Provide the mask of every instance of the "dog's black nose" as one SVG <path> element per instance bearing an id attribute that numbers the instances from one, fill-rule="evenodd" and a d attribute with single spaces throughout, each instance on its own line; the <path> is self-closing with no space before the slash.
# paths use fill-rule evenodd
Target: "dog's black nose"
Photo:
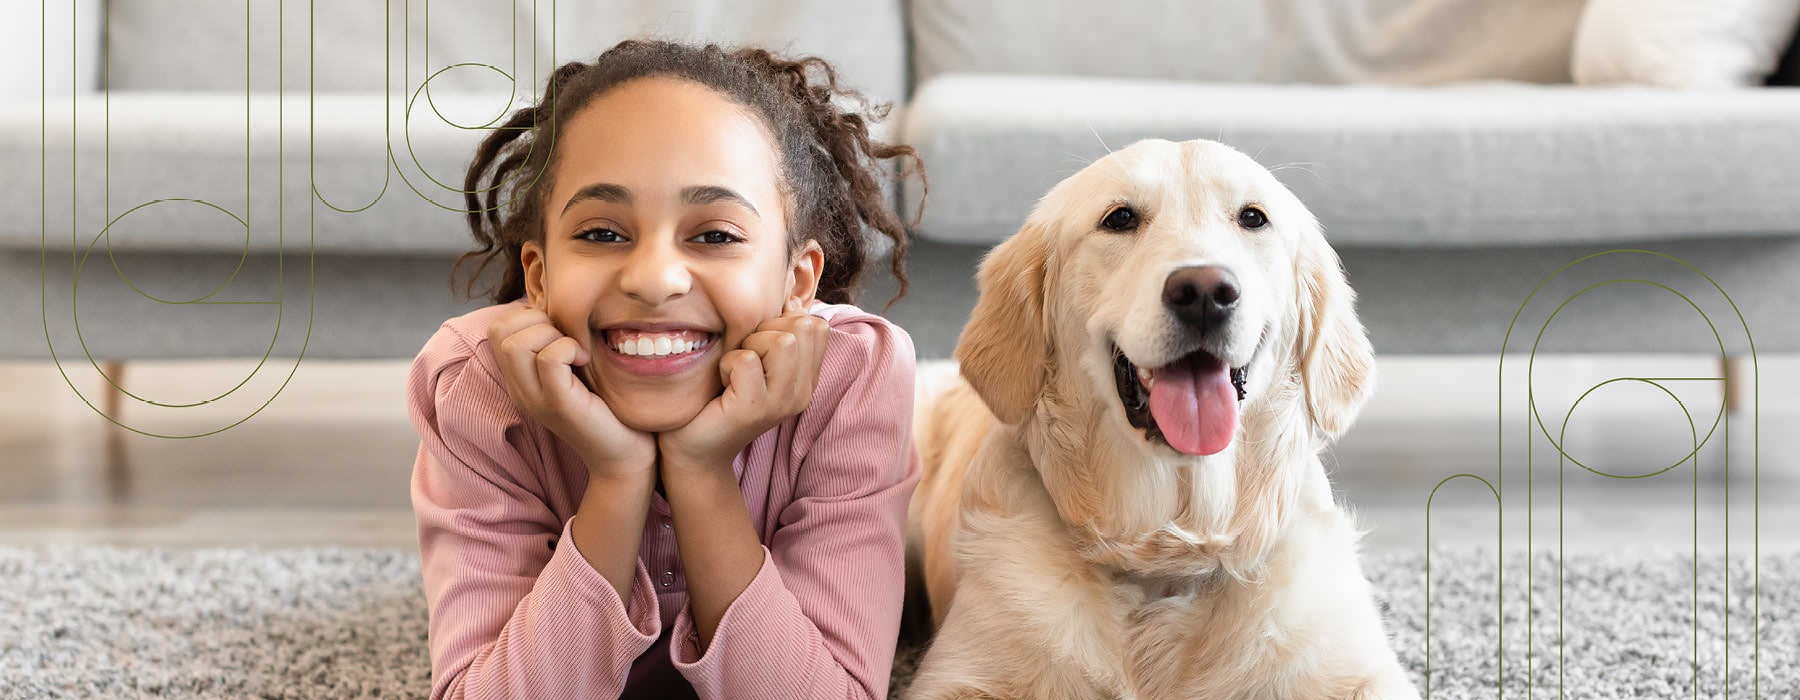
<path id="1" fill-rule="evenodd" d="M 1239 288 L 1235 277 L 1228 268 L 1216 265 L 1203 265 L 1180 268 L 1171 273 L 1165 281 L 1162 297 L 1164 304 L 1184 323 L 1205 332 L 1216 328 L 1228 319 L 1239 297 Z"/>

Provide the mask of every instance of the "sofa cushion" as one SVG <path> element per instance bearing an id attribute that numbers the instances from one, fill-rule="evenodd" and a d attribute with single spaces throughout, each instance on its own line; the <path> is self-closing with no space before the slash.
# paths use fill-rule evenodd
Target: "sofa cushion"
<path id="1" fill-rule="evenodd" d="M 449 252 L 472 248 L 461 192 L 467 168 L 486 129 L 458 127 L 484 124 L 526 104 L 508 101 L 508 94 L 447 93 L 416 101 L 409 119 L 404 101 L 375 95 L 320 94 L 311 110 L 304 95 L 257 94 L 249 98 L 218 93 L 134 92 L 69 101 L 0 107 L 0 160 L 18 169 L 0 192 L 0 206 L 33 215 L 0 222 L 0 247 L 89 248 L 104 256 L 107 248 L 143 250 L 273 250 L 284 240 L 288 249 L 313 243 L 322 251 L 397 252 Z M 891 138 L 896 115 L 873 130 L 877 139 Z M 208 204 L 184 201 L 150 202 L 177 198 L 205 200 Z M 391 123 L 384 122 L 383 109 L 392 109 Z M 313 181 L 321 201 L 312 204 Z M 101 235 L 109 217 L 118 221 Z"/>
<path id="2" fill-rule="evenodd" d="M 381 96 L 320 95 L 312 130 L 317 145 L 309 151 L 308 105 L 303 96 L 256 95 L 250 98 L 213 93 L 156 92 L 123 94 L 50 104 L 41 140 L 38 109 L 0 111 L 0 159 L 25 165 L 28 170 L 0 193 L 0 201 L 16 210 L 39 211 L 41 196 L 45 235 L 37 218 L 0 223 L 0 245 L 38 245 L 43 237 L 50 248 L 80 247 L 171 250 L 273 250 L 280 241 L 307 241 L 309 213 L 317 216 L 311 233 L 321 250 L 444 251 L 468 247 L 467 224 L 454 210 L 462 210 L 461 185 L 476 144 L 488 132 L 456 128 L 435 117 L 421 98 L 408 130 L 401 101 L 394 100 L 393 139 L 385 139 Z M 489 114 L 467 120 L 482 123 L 506 103 L 505 95 L 444 94 L 435 99 L 439 108 L 455 115 Z M 309 154 L 323 202 L 309 209 Z M 208 204 L 153 199 L 204 199 Z M 118 222 L 102 236 L 109 215 Z M 40 162 L 48 180 L 39 182 Z"/>
<path id="3" fill-rule="evenodd" d="M 942 76 L 922 87 L 909 107 L 903 138 L 919 149 L 931 180 L 919 235 L 944 241 L 993 242 L 1011 234 L 1048 188 L 1106 152 L 1144 138 L 1214 138 L 1235 146 L 1271 168 L 1319 217 L 1336 243 L 1438 245 L 1574 242 L 1738 234 L 1800 234 L 1800 110 L 1800 90 L 1682 92 L 1643 88 L 1588 88 L 1492 83 L 1439 87 L 1252 85 L 981 75 Z M 906 207 L 917 206 L 921 188 L 911 181 L 902 189 Z"/>
<path id="4" fill-rule="evenodd" d="M 1310 0 L 1198 0 L 1175 3 L 1158 0 L 1116 0 L 1099 4 L 1082 0 L 1004 0 L 976 3 L 959 0 L 911 0 L 909 14 L 914 43 L 915 86 L 945 73 L 979 72 L 1245 82 L 1371 82 L 1412 84 L 1485 79 L 1568 82 L 1570 43 L 1584 0 L 1353 0 L 1345 3 Z"/>
<path id="5" fill-rule="evenodd" d="M 483 66 L 446 67 L 465 62 L 485 63 L 520 80 L 519 93 L 539 91 L 556 65 L 571 60 L 589 60 L 622 39 L 642 33 L 686 40 L 761 44 L 773 49 L 821 55 L 834 63 L 851 85 L 883 101 L 902 98 L 905 72 L 905 39 L 899 0 L 784 0 L 773 2 L 733 2 L 725 0 L 421 0 L 403 3 L 362 0 L 317 0 L 279 5 L 273 0 L 134 0 L 111 3 L 107 26 L 111 86 L 117 89 L 243 91 L 247 79 L 254 91 L 274 91 L 281 79 L 290 91 L 306 91 L 310 21 L 317 91 L 381 91 L 384 87 L 383 56 L 391 56 L 391 89 L 411 92 L 431 73 L 433 90 L 495 91 L 511 89 L 511 79 Z M 245 31 L 252 39 L 246 54 Z"/>

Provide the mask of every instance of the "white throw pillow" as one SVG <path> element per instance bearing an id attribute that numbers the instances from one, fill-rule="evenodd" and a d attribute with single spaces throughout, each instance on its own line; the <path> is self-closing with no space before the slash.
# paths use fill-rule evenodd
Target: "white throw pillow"
<path id="1" fill-rule="evenodd" d="M 1677 88 L 1723 88 L 1759 85 L 1772 72 L 1800 17 L 1800 0 L 1589 0 L 1575 34 L 1572 74 L 1578 84 L 1634 83 Z"/>

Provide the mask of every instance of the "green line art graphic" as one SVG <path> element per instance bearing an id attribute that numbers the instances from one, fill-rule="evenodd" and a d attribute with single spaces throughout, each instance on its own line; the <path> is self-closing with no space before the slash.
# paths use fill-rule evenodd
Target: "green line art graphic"
<path id="1" fill-rule="evenodd" d="M 1708 326 L 1721 360 L 1728 354 L 1718 325 L 1692 297 L 1666 284 L 1642 278 L 1617 278 L 1589 285 L 1563 299 L 1538 327 L 1526 365 L 1526 402 L 1529 412 L 1526 439 L 1526 527 L 1525 698 L 1533 697 L 1537 678 L 1532 661 L 1535 650 L 1531 604 L 1533 547 L 1532 530 L 1535 518 L 1533 442 L 1535 429 L 1557 452 L 1557 698 L 1563 698 L 1565 541 L 1564 536 L 1564 475 L 1572 464 L 1600 477 L 1629 480 L 1656 478 L 1684 464 L 1691 465 L 1693 586 L 1692 598 L 1693 632 L 1691 691 L 1698 698 L 1700 672 L 1699 631 L 1699 452 L 1722 428 L 1723 450 L 1725 584 L 1724 619 L 1726 652 L 1723 656 L 1726 698 L 1731 690 L 1730 663 L 1730 439 L 1732 416 L 1723 402 L 1703 437 L 1688 406 L 1667 385 L 1672 382 L 1723 382 L 1725 377 L 1613 377 L 1589 387 L 1574 400 L 1565 412 L 1561 429 L 1552 434 L 1539 411 L 1532 375 L 1543 336 L 1562 311 L 1577 299 L 1610 285 L 1639 285 L 1671 294 L 1687 304 Z M 1505 588 L 1504 583 L 1505 531 L 1504 430 L 1505 362 L 1511 339 L 1525 310 L 1547 285 L 1573 267 L 1606 256 L 1643 256 L 1676 263 L 1705 279 L 1731 307 L 1752 359 L 1749 388 L 1751 393 L 1753 566 L 1752 611 L 1752 697 L 1760 697 L 1760 508 L 1758 437 L 1760 396 L 1756 393 L 1756 351 L 1750 329 L 1734 299 L 1712 278 L 1686 261 L 1658 251 L 1635 249 L 1612 249 L 1579 257 L 1550 273 L 1524 298 L 1509 324 L 1501 345 L 1496 374 L 1496 469 L 1493 482 L 1478 474 L 1458 473 L 1440 480 L 1429 493 L 1425 511 L 1425 696 L 1431 697 L 1432 682 L 1431 649 L 1431 602 L 1432 506 L 1438 491 L 1454 480 L 1467 479 L 1481 483 L 1494 498 L 1496 521 L 1496 577 L 1495 698 L 1505 698 Z M 1644 473 L 1622 474 L 1593 467 L 1570 454 L 1563 444 L 1577 407 L 1601 388 L 1624 382 L 1643 384 L 1661 391 L 1675 402 L 1687 420 L 1692 449 L 1671 464 Z"/>
<path id="2" fill-rule="evenodd" d="M 145 404 L 170 408 L 187 408 L 217 402 L 245 385 L 267 362 L 280 333 L 282 313 L 285 308 L 285 247 L 278 227 L 277 299 L 270 301 L 227 302 L 209 300 L 234 280 L 248 258 L 251 210 L 250 185 L 250 1 L 245 1 L 245 198 L 242 217 L 216 203 L 198 198 L 164 197 L 137 204 L 115 218 L 111 214 L 110 79 L 102 90 L 105 119 L 103 128 L 105 169 L 103 203 L 107 222 L 85 248 L 79 245 L 79 183 L 76 168 L 71 167 L 71 249 L 73 273 L 70 315 L 87 360 L 118 392 Z M 272 305 L 277 308 L 276 323 L 267 348 L 255 368 L 236 385 L 218 395 L 192 403 L 162 403 L 138 395 L 121 386 L 98 365 L 81 331 L 79 308 L 79 277 L 98 240 L 106 239 L 108 259 L 121 279 L 142 297 L 164 304 L 251 304 Z M 111 246 L 110 231 L 121 220 L 144 207 L 173 202 L 195 203 L 223 213 L 245 229 L 245 243 L 237 268 L 218 288 L 195 299 L 177 301 L 160 298 L 137 287 L 120 269 Z M 43 135 L 41 146 L 43 169 L 41 199 L 41 306 L 46 341 L 51 357 L 68 385 L 85 404 L 117 426 L 144 436 L 168 438 L 192 438 L 215 434 L 245 422 L 268 406 L 292 378 L 305 354 L 305 343 L 280 388 L 249 414 L 228 425 L 206 432 L 190 434 L 168 434 L 151 432 L 127 425 L 97 407 L 76 387 L 57 355 L 49 328 L 48 287 L 48 106 L 48 1 L 40 1 L 42 27 L 40 101 Z M 79 158 L 79 85 L 72 77 L 70 114 L 71 134 L 71 164 Z M 309 266 L 309 318 L 306 341 L 310 340 L 311 329 L 312 279 Z M 110 76 L 111 56 L 102 61 L 103 74 Z M 72 29 L 70 58 L 73 62 L 76 39 Z M 74 18 L 76 7 L 70 4 L 71 26 L 78 26 Z M 78 259 L 73 256 L 74 249 L 83 251 Z M 278 152 L 285 150 L 278 140 Z M 278 187 L 283 174 L 278 172 Z"/>
<path id="3" fill-rule="evenodd" d="M 165 196 L 138 203 L 114 217 L 111 200 L 111 80 L 102 89 L 104 120 L 104 223 L 84 247 L 80 240 L 77 169 L 71 167 L 71 267 L 73 279 L 69 312 L 75 332 L 90 365 L 123 395 L 142 403 L 163 408 L 190 408 L 218 402 L 243 387 L 267 365 L 281 332 L 286 308 L 285 203 L 285 76 L 285 0 L 276 2 L 277 56 L 277 291 L 274 299 L 229 301 L 212 299 L 235 281 L 251 255 L 251 31 L 252 23 L 251 0 L 244 0 L 244 55 L 245 195 L 241 214 L 219 203 L 196 197 Z M 141 297 L 164 305 L 262 305 L 276 311 L 268 346 L 255 367 L 236 384 L 217 395 L 190 402 L 161 402 L 131 392 L 105 373 L 82 334 L 79 307 L 80 276 L 95 248 L 102 243 L 116 275 Z M 511 203 L 497 201 L 492 208 L 471 209 L 439 203 L 407 177 L 395 152 L 392 126 L 392 15 L 397 4 L 403 18 L 411 18 L 412 0 L 384 0 L 383 101 L 384 162 L 382 187 L 368 202 L 355 207 L 334 204 L 321 189 L 316 166 L 317 90 L 316 5 L 307 0 L 308 181 L 307 326 L 300 350 L 280 386 L 253 411 L 220 428 L 187 434 L 158 433 L 128 425 L 98 407 L 81 392 L 61 362 L 50 330 L 48 297 L 49 229 L 48 217 L 49 101 L 49 0 L 40 0 L 41 232 L 40 260 L 41 308 L 45 341 L 52 357 L 69 388 L 94 411 L 121 428 L 152 438 L 193 438 L 209 436 L 242 424 L 269 406 L 294 377 L 310 343 L 316 303 L 316 202 L 344 215 L 365 212 L 387 195 L 394 172 L 416 195 L 435 206 L 461 214 L 499 210 Z M 140 288 L 119 265 L 112 246 L 111 229 L 141 209 L 164 204 L 196 205 L 215 211 L 244 229 L 244 243 L 236 268 L 217 288 L 191 299 L 164 298 Z M 520 95 L 517 14 L 512 3 L 504 2 L 512 19 L 512 70 L 486 63 L 467 61 L 432 69 L 430 54 L 431 2 L 424 0 L 424 70 L 419 85 L 411 85 L 411 26 L 403 22 L 402 88 L 408 91 L 403 111 L 405 148 L 415 168 L 430 182 L 456 195 L 483 194 L 506 186 L 519 172 L 486 189 L 471 191 L 440 181 L 427 170 L 412 147 L 412 111 L 422 93 L 433 115 L 446 124 L 463 130 L 492 130 L 512 112 Z M 511 82 L 510 98 L 497 116 L 483 124 L 461 124 L 441 112 L 432 97 L 430 82 L 450 70 L 486 67 Z M 70 115 L 70 163 L 79 160 L 79 71 L 72 71 Z M 531 80 L 526 93 L 535 104 L 539 71 L 535 48 L 538 38 L 539 0 L 534 0 Z M 74 3 L 70 5 L 70 62 L 74 63 L 77 41 Z M 551 64 L 556 60 L 555 32 L 549 36 Z M 548 130 L 546 147 L 554 149 L 555 130 Z M 556 13 L 556 0 L 548 1 L 552 27 Z M 110 76 L 111 58 L 102 60 L 103 74 Z M 529 176 L 543 177 L 543 166 Z M 555 93 L 548 94 L 552 113 Z M 528 148 L 538 148 L 535 138 Z"/>
<path id="4" fill-rule="evenodd" d="M 472 130 L 496 130 L 508 127 L 492 125 L 509 115 L 518 96 L 517 65 L 510 73 L 490 64 L 475 62 L 459 62 L 432 71 L 430 60 L 430 0 L 424 0 L 424 62 L 427 73 L 418 86 L 412 87 L 404 105 L 403 130 L 406 151 L 420 175 L 441 189 L 461 195 L 483 194 L 503 187 L 517 175 L 510 175 L 486 189 L 470 190 L 439 180 L 420 162 L 411 139 L 412 113 L 422 93 L 430 109 L 443 123 L 459 129 Z M 442 113 L 431 98 L 429 83 L 450 70 L 465 67 L 484 67 L 509 79 L 512 85 L 511 98 L 499 115 L 485 124 L 473 126 L 457 123 Z M 471 210 L 462 204 L 446 205 L 431 197 L 410 180 L 403 171 L 390 141 L 386 152 L 394 172 L 399 173 L 402 182 L 418 196 L 437 207 L 460 214 L 481 213 L 503 209 L 510 201 L 496 202 L 494 207 Z M 518 52 L 517 13 L 511 13 L 514 29 L 512 33 L 512 60 L 516 65 Z M 533 47 L 536 43 L 540 0 L 533 0 Z M 533 50 L 531 96 L 535 99 L 538 70 L 535 51 Z M 556 65 L 556 38 L 553 30 L 550 34 L 551 64 Z M 403 85 L 410 86 L 410 63 L 403 62 Z M 534 179 L 542 177 L 548 164 L 547 158 L 537 172 L 530 174 Z M 410 31 L 401 51 L 403 56 L 410 56 Z M 409 16 L 411 0 L 402 0 L 403 16 Z M 556 15 L 556 0 L 550 0 L 551 27 Z M 555 134 L 551 128 L 547 146 L 554 150 Z M 548 96 L 553 114 L 556 95 L 552 91 Z M 538 146 L 533 139 L 528 145 L 528 153 Z M 384 108 L 384 115 L 391 114 L 391 108 Z M 390 129 L 386 136 L 391 140 L 392 134 Z"/>

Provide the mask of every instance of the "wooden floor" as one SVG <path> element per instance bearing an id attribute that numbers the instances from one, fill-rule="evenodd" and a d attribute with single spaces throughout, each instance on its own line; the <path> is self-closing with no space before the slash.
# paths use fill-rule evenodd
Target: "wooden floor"
<path id="1" fill-rule="evenodd" d="M 1493 544 L 1496 534 L 1494 496 L 1474 479 L 1457 479 L 1431 496 L 1440 479 L 1467 472 L 1498 483 L 1503 463 L 1507 543 L 1521 544 L 1527 531 L 1527 442 L 1530 438 L 1530 536 L 1542 546 L 1556 546 L 1559 513 L 1566 547 L 1689 546 L 1780 549 L 1800 544 L 1800 357 L 1761 358 L 1760 397 L 1747 391 L 1737 412 L 1720 421 L 1721 394 L 1718 381 L 1664 381 L 1679 402 L 1646 382 L 1614 382 L 1590 394 L 1566 422 L 1571 406 L 1589 387 L 1614 377 L 1717 377 L 1717 360 L 1701 357 L 1586 357 L 1540 358 L 1530 387 L 1543 427 L 1528 421 L 1525 368 L 1508 363 L 1503 404 L 1494 357 L 1388 357 L 1381 360 L 1379 389 L 1349 435 L 1326 456 L 1336 487 L 1369 529 L 1369 548 L 1424 547 L 1429 499 L 1433 545 Z M 366 363 L 272 360 L 259 368 L 255 361 L 131 363 L 123 371 L 119 428 L 105 418 L 107 380 L 86 363 L 0 362 L 0 545 L 65 542 L 201 546 L 349 545 L 406 548 L 417 546 L 407 487 L 418 444 L 403 403 L 406 361 Z M 1544 434 L 1558 435 L 1568 456 L 1597 471 L 1631 476 L 1673 467 L 1652 478 L 1607 478 L 1565 460 L 1558 494 L 1558 453 Z M 1698 470 L 1682 458 L 1703 440 Z"/>

